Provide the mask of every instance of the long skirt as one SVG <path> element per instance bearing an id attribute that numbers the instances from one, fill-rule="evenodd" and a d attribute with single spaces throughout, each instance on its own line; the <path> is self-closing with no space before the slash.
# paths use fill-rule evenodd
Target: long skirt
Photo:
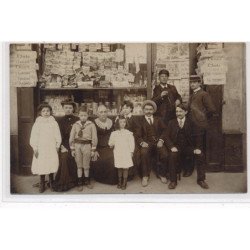
<path id="1" fill-rule="evenodd" d="M 118 183 L 118 177 L 117 168 L 114 167 L 114 160 L 113 151 L 111 148 L 107 147 L 101 147 L 97 149 L 98 152 L 100 157 L 95 161 L 91 162 L 91 176 L 98 182 L 106 184 L 115 185 Z"/>
<path id="2" fill-rule="evenodd" d="M 63 192 L 67 191 L 72 188 L 76 186 L 77 182 L 77 169 L 76 165 L 75 160 L 71 155 L 70 152 L 63 152 L 65 153 L 60 153 L 59 158 L 59 168 L 55 178 L 54 186 L 54 190 L 58 192 Z"/>

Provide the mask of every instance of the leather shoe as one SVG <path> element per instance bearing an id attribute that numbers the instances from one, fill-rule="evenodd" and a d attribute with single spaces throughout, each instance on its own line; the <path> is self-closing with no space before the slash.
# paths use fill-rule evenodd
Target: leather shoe
<path id="1" fill-rule="evenodd" d="M 199 186 L 200 185 L 203 189 L 209 189 L 209 188 L 208 184 L 204 181 L 199 181 L 197 182 Z"/>
<path id="2" fill-rule="evenodd" d="M 169 189 L 175 189 L 177 185 L 177 183 L 175 182 L 170 182 L 170 184 L 168 186 Z"/>
<path id="3" fill-rule="evenodd" d="M 166 177 L 159 176 L 160 179 L 163 184 L 167 184 L 167 182 L 168 182 Z"/>
<path id="4" fill-rule="evenodd" d="M 148 185 L 148 177 L 143 177 L 142 180 L 142 186 L 145 187 Z"/>
<path id="5" fill-rule="evenodd" d="M 188 172 L 184 172 L 183 177 L 188 177 L 192 175 L 192 172 L 190 171 L 186 171 Z"/>

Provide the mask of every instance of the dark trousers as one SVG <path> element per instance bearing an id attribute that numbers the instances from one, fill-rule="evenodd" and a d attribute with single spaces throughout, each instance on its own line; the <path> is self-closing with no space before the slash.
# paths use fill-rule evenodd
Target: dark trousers
<path id="1" fill-rule="evenodd" d="M 195 165 L 197 169 L 197 181 L 204 181 L 205 179 L 205 158 L 203 153 L 202 153 L 198 155 L 193 153 L 193 149 L 191 147 L 179 148 L 177 146 L 178 152 L 172 153 L 174 152 L 170 152 L 169 157 L 169 167 L 170 181 L 173 182 L 177 182 L 177 174 L 180 164 L 180 163 L 187 164 L 187 166 L 188 168 L 189 166 L 188 165 Z M 185 168 L 186 166 L 182 166 Z"/>
<path id="2" fill-rule="evenodd" d="M 140 150 L 141 158 L 141 162 L 142 176 L 144 177 L 149 176 L 152 168 L 152 159 L 155 158 L 157 162 L 158 164 L 159 162 L 159 172 L 156 174 L 159 174 L 161 176 L 166 177 L 167 169 L 167 150 L 165 146 L 163 144 L 163 147 L 159 148 L 157 148 L 156 144 L 149 144 L 149 146 L 150 147 L 146 148 L 141 147 Z"/>

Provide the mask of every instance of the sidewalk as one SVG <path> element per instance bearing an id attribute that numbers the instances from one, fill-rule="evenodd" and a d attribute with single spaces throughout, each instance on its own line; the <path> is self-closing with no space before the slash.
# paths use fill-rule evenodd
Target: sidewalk
<path id="1" fill-rule="evenodd" d="M 60 193 L 52 192 L 47 188 L 43 194 L 113 194 L 125 194 L 123 193 L 132 194 L 164 194 L 168 193 L 171 194 L 175 193 L 178 194 L 185 193 L 189 194 L 202 193 L 243 193 L 247 191 L 247 173 L 207 173 L 207 182 L 210 188 L 207 190 L 202 189 L 201 187 L 196 184 L 196 172 L 194 172 L 192 176 L 187 178 L 182 177 L 178 184 L 177 188 L 174 190 L 168 190 L 168 184 L 162 184 L 159 179 L 158 180 L 154 174 L 155 173 L 151 173 L 150 181 L 148 187 L 142 187 L 140 178 L 138 177 L 128 183 L 126 190 L 120 190 L 116 188 L 116 186 L 107 185 L 92 181 L 94 188 L 89 190 L 85 185 L 82 192 L 78 192 L 76 187 L 64 193 Z M 39 191 L 37 187 L 32 186 L 40 181 L 38 176 L 25 176 L 11 175 L 12 193 L 21 194 L 39 194 Z"/>

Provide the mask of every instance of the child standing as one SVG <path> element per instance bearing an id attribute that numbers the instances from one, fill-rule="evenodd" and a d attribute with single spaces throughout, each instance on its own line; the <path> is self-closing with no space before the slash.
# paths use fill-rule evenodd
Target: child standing
<path id="1" fill-rule="evenodd" d="M 97 132 L 94 123 L 88 120 L 88 115 L 86 107 L 80 107 L 78 113 L 79 121 L 75 122 L 71 130 L 69 141 L 69 143 L 72 155 L 75 159 L 77 165 L 78 185 L 78 191 L 83 191 L 83 169 L 84 171 L 84 176 L 86 181 L 85 182 L 88 188 L 92 188 L 89 175 L 91 157 L 93 157 L 95 152 L 98 140 L 97 137 Z"/>
<path id="2" fill-rule="evenodd" d="M 52 110 L 51 106 L 46 103 L 42 103 L 38 108 L 39 115 L 36 120 L 32 128 L 30 140 L 30 144 L 33 149 L 34 153 L 33 157 L 31 170 L 33 174 L 40 175 L 40 185 L 39 192 L 42 193 L 45 191 L 45 175 L 49 175 L 50 188 L 52 188 L 53 182 L 53 174 L 57 172 L 59 164 L 58 153 L 60 147 L 61 141 L 61 136 L 58 124 L 52 115 Z"/>
<path id="3" fill-rule="evenodd" d="M 110 147 L 114 147 L 114 157 L 115 167 L 118 168 L 118 183 L 117 188 L 126 189 L 127 183 L 128 173 L 128 169 L 133 166 L 133 160 L 132 162 L 133 153 L 135 148 L 135 144 L 134 140 L 133 133 L 126 129 L 125 130 L 126 124 L 126 118 L 123 116 L 119 116 L 117 121 L 118 125 L 118 130 L 112 132 L 109 141 L 109 145 Z"/>

